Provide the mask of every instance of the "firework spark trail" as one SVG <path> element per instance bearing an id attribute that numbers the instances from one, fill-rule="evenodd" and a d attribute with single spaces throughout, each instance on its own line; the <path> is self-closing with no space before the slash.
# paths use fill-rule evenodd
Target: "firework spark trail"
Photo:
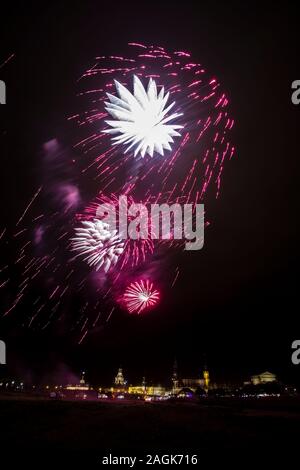
<path id="1" fill-rule="evenodd" d="M 177 267 L 175 271 L 175 276 L 171 285 L 171 288 L 173 288 L 178 278 L 179 274 L 179 267 Z"/>
<path id="2" fill-rule="evenodd" d="M 100 311 L 97 316 L 92 326 L 93 326 L 94 329 L 98 323 L 99 320 L 102 312 Z"/>
<path id="3" fill-rule="evenodd" d="M 78 340 L 78 344 L 81 344 L 87 335 L 88 334 L 88 330 L 86 330 L 83 334 L 79 341 Z"/>
<path id="4" fill-rule="evenodd" d="M 16 297 L 16 298 L 14 302 L 10 308 L 5 312 L 4 312 L 2 316 L 5 317 L 14 310 L 22 298 L 23 297 L 23 293 Z"/>
<path id="5" fill-rule="evenodd" d="M 106 320 L 107 323 L 110 319 L 115 309 L 115 307 L 112 307 L 112 308 Z"/>
<path id="6" fill-rule="evenodd" d="M 19 219 L 16 224 L 17 227 L 19 224 L 24 218 L 29 209 L 37 197 L 40 193 L 42 189 L 42 187 L 41 185 L 34 195 L 27 206 L 26 207 L 23 213 Z"/>
<path id="7" fill-rule="evenodd" d="M 3 238 L 6 232 L 6 228 L 4 228 L 0 235 L 0 240 Z"/>
<path id="8" fill-rule="evenodd" d="M 9 61 L 15 57 L 15 53 L 12 53 L 4 62 L 0 64 L 0 69 L 6 65 Z"/>

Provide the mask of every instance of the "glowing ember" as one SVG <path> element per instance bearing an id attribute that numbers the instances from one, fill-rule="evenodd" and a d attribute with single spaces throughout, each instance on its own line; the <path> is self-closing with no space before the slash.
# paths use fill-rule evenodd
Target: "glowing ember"
<path id="1" fill-rule="evenodd" d="M 154 289 L 153 283 L 148 280 L 144 281 L 142 280 L 131 283 L 126 289 L 123 296 L 123 301 L 124 301 L 129 312 L 138 314 L 145 310 L 155 306 L 159 301 L 159 291 Z"/>

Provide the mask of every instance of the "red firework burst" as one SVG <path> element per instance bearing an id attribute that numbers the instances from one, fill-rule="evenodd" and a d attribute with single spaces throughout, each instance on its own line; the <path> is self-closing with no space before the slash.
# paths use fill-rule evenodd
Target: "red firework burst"
<path id="1" fill-rule="evenodd" d="M 130 314 L 131 313 L 136 313 L 138 314 L 145 310 L 155 306 L 159 301 L 160 294 L 158 290 L 154 289 L 153 283 L 148 280 L 145 281 L 141 280 L 140 281 L 136 281 L 130 284 L 126 289 L 123 296 L 123 300 Z"/>

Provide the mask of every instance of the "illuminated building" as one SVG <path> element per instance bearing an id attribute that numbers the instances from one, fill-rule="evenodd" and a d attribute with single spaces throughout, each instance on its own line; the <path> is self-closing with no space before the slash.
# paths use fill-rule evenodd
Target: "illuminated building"
<path id="1" fill-rule="evenodd" d="M 90 390 L 90 388 L 89 384 L 86 384 L 85 377 L 85 372 L 83 371 L 81 375 L 81 380 L 80 378 L 79 384 L 68 384 L 65 388 L 65 390 L 76 391 L 86 391 Z"/>
<path id="2" fill-rule="evenodd" d="M 146 389 L 143 385 L 139 385 L 133 386 L 130 385 L 128 388 L 128 392 L 129 394 L 138 395 L 142 395 L 146 394 L 147 390 Z"/>
<path id="3" fill-rule="evenodd" d="M 157 396 L 164 396 L 167 392 L 166 388 L 159 385 L 157 386 L 151 386 L 137 385 L 135 386 L 129 386 L 128 389 L 128 393 L 134 395 L 138 395 Z"/>
<path id="4" fill-rule="evenodd" d="M 151 385 L 147 386 L 146 383 L 145 377 L 143 377 L 143 380 L 141 385 L 137 385 L 133 386 L 131 384 L 128 388 L 128 393 L 134 395 L 155 396 L 163 396 L 167 393 L 167 389 L 166 388 L 159 385 L 155 386 Z"/>
<path id="5" fill-rule="evenodd" d="M 276 375 L 270 372 L 267 371 L 260 374 L 251 376 L 251 383 L 254 385 L 263 384 L 271 382 L 276 382 L 277 380 L 277 379 Z"/>
<path id="6" fill-rule="evenodd" d="M 177 362 L 175 359 L 173 367 L 170 386 L 167 388 L 159 384 L 155 385 L 147 385 L 145 376 L 140 383 L 128 385 L 123 373 L 123 369 L 121 367 L 118 369 L 111 387 L 104 387 L 100 386 L 97 391 L 101 394 L 111 393 L 114 398 L 120 394 L 124 395 L 124 394 L 148 397 L 155 399 L 160 397 L 163 399 L 172 396 L 179 396 L 180 392 L 182 397 L 186 396 L 189 397 L 194 394 L 199 392 L 199 389 L 207 393 L 210 386 L 210 380 L 209 373 L 206 367 L 204 368 L 202 378 L 201 376 L 189 378 L 179 378 Z M 79 391 L 91 390 L 85 381 L 85 373 L 83 372 L 79 385 L 68 385 L 65 389 Z"/>
<path id="7" fill-rule="evenodd" d="M 123 375 L 122 368 L 119 368 L 116 376 L 114 382 L 117 387 L 124 387 L 125 385 L 125 380 Z"/>
<path id="8" fill-rule="evenodd" d="M 204 387 L 204 379 L 198 378 L 185 378 L 181 379 L 182 386 L 185 388 L 188 388 L 194 391 L 199 387 Z"/>
<path id="9" fill-rule="evenodd" d="M 199 388 L 200 388 L 204 389 L 207 394 L 210 385 L 210 381 L 209 372 L 205 366 L 203 373 L 203 378 L 199 377 L 193 378 L 182 378 L 179 382 L 181 386 L 181 388 L 187 388 L 194 392 Z"/>

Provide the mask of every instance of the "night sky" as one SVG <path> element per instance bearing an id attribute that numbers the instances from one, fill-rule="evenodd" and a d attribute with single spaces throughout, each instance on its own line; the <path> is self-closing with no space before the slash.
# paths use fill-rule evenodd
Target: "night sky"
<path id="1" fill-rule="evenodd" d="M 270 370 L 286 381 L 299 383 L 299 369 L 291 364 L 291 342 L 299 337 L 298 273 L 299 269 L 299 116 L 300 108 L 291 103 L 291 82 L 299 78 L 299 22 L 290 1 L 279 7 L 270 2 L 226 2 L 226 6 L 207 2 L 172 2 L 105 2 L 78 2 L 66 3 L 52 2 L 35 7 L 29 2 L 20 6 L 8 5 L 7 17 L 1 18 L 0 43 L 0 64 L 13 52 L 16 56 L 0 70 L 0 77 L 7 85 L 7 105 L 0 107 L 0 152 L 1 156 L 0 191 L 1 227 L 13 226 L 39 184 L 41 167 L 39 160 L 41 144 L 55 137 L 65 139 L 63 122 L 73 104 L 77 78 L 95 56 L 123 51 L 128 42 L 157 43 L 171 49 L 187 50 L 217 76 L 228 93 L 236 123 L 232 140 L 237 150 L 224 172 L 220 198 L 212 206 L 212 222 L 205 234 L 205 247 L 200 251 L 176 255 L 181 264 L 181 273 L 175 289 L 164 296 L 159 308 L 141 318 L 131 317 L 119 311 L 104 329 L 91 334 L 86 342 L 79 347 L 71 336 L 55 325 L 41 332 L 24 329 L 17 314 L 0 321 L 0 338 L 7 341 L 9 370 L 37 381 L 60 374 L 67 368 L 75 373 L 85 368 L 91 381 L 110 382 L 121 364 L 130 383 L 140 381 L 143 375 L 154 381 L 162 381 L 169 377 L 176 356 L 181 376 L 195 376 L 206 361 L 214 381 L 247 379 L 250 374 Z"/>

